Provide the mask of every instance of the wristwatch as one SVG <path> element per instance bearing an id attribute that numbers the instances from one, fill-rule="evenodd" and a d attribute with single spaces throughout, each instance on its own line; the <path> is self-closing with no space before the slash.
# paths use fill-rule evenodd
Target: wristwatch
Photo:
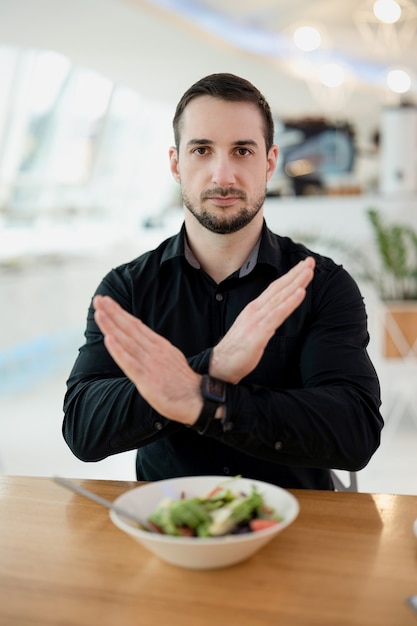
<path id="1" fill-rule="evenodd" d="M 226 382 L 208 375 L 203 375 L 201 382 L 201 393 L 203 397 L 204 404 L 199 416 L 194 426 L 200 434 L 204 434 L 213 419 L 218 408 L 226 403 Z"/>

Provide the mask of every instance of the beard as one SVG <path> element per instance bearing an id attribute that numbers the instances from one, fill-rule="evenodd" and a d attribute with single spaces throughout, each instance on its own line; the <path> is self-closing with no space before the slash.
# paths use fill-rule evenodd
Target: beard
<path id="1" fill-rule="evenodd" d="M 224 189 L 219 187 L 202 192 L 200 196 L 200 205 L 198 209 L 188 196 L 184 190 L 182 190 L 183 203 L 188 210 L 205 229 L 218 234 L 230 234 L 238 231 L 243 228 L 252 221 L 261 209 L 264 203 L 266 195 L 266 190 L 261 191 L 249 204 L 247 201 L 247 196 L 244 191 L 237 189 Z M 239 209 L 238 213 L 231 215 L 228 214 L 228 209 L 224 209 L 225 216 L 218 216 L 203 208 L 203 202 L 208 199 L 216 196 L 225 198 L 229 196 L 237 197 L 245 201 L 246 205 Z"/>

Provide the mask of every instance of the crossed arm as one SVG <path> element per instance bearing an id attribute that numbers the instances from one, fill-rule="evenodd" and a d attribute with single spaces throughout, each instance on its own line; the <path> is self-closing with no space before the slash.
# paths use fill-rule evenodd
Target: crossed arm
<path id="1" fill-rule="evenodd" d="M 195 423 L 202 409 L 203 401 L 200 391 L 201 376 L 188 365 L 185 355 L 166 339 L 148 327 L 139 319 L 126 312 L 109 296 L 96 296 L 93 303 L 95 308 L 95 320 L 103 334 L 106 347 L 114 360 L 136 387 L 141 396 L 160 414 L 171 420 L 190 425 Z M 236 384 L 257 366 L 268 342 L 276 330 L 304 299 L 307 286 L 313 277 L 315 263 L 313 258 L 309 257 L 291 269 L 288 273 L 271 283 L 263 293 L 244 308 L 222 340 L 214 347 L 210 367 L 210 375 L 230 383 Z"/>

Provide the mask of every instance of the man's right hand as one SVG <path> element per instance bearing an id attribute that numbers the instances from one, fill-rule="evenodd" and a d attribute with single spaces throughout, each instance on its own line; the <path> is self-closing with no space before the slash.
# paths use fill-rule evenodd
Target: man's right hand
<path id="1" fill-rule="evenodd" d="M 276 330 L 285 320 L 301 303 L 305 296 L 306 288 L 313 278 L 315 262 L 311 256 L 300 262 L 287 273 L 270 284 L 261 295 L 249 303 L 241 312 L 222 340 L 214 347 L 210 364 L 209 375 L 231 383 L 236 384 L 256 367 L 261 359 L 266 346 Z"/>

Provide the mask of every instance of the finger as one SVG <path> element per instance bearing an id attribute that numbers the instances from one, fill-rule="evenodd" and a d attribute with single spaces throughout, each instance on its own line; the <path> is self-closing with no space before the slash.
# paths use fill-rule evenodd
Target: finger
<path id="1" fill-rule="evenodd" d="M 123 341 L 123 337 L 127 335 L 128 331 L 125 325 L 121 325 L 119 317 L 120 314 L 113 311 L 109 311 L 104 307 L 98 307 L 94 314 L 94 319 L 105 337 L 117 337 L 119 341 Z"/>
<path id="2" fill-rule="evenodd" d="M 295 310 L 305 298 L 306 289 L 302 287 L 298 287 L 286 296 L 286 298 L 282 300 L 275 306 L 270 308 L 266 313 L 263 319 L 263 321 L 266 327 L 270 327 L 275 331 Z"/>
<path id="3" fill-rule="evenodd" d="M 146 329 L 145 325 L 125 311 L 115 302 L 108 298 L 101 298 L 95 302 L 97 306 L 95 313 L 95 317 L 96 321 L 104 335 L 104 343 L 109 353 L 117 364 L 131 380 L 134 380 L 143 369 L 143 363 L 147 361 L 149 352 L 146 346 L 148 342 L 143 336 L 140 330 L 140 326 Z"/>
<path id="4" fill-rule="evenodd" d="M 269 298 L 272 294 L 279 293 L 287 289 L 295 289 L 299 286 L 306 286 L 311 280 L 314 274 L 314 259 L 313 263 L 304 261 L 302 261 L 295 266 L 285 274 L 280 277 L 271 283 L 265 291 L 265 292 Z"/>
<path id="5" fill-rule="evenodd" d="M 305 261 L 300 262 L 286 274 L 275 281 L 252 303 L 253 307 L 251 314 L 253 317 L 252 321 L 258 326 L 262 327 L 268 335 L 276 330 L 299 305 L 304 299 L 306 292 L 306 288 L 314 274 L 314 268 L 315 264 L 314 259 L 310 258 Z"/>
<path id="6" fill-rule="evenodd" d="M 137 346 L 144 350 L 150 350 L 155 339 L 156 334 L 139 319 L 127 312 L 116 302 L 111 298 L 107 296 L 95 296 L 93 303 L 96 308 L 94 316 L 96 321 L 104 335 L 111 335 L 117 337 L 118 341 L 126 346 L 126 348 Z"/>
<path id="7" fill-rule="evenodd" d="M 120 368 L 131 380 L 134 380 L 136 374 L 140 366 L 138 360 L 127 350 L 124 345 L 120 344 L 117 338 L 113 335 L 105 335 L 104 342 L 106 348 L 113 359 Z"/>
<path id="8" fill-rule="evenodd" d="M 107 349 L 116 362 L 130 378 L 136 373 L 142 372 L 152 360 L 160 358 L 164 361 L 165 357 L 160 355 L 166 355 L 174 347 L 168 340 L 151 329 L 139 319 L 124 310 L 118 303 L 107 296 L 98 298 L 95 316 L 96 320 L 105 337 L 104 341 Z"/>
<path id="9" fill-rule="evenodd" d="M 288 272 L 270 284 L 258 298 L 259 305 L 269 307 L 274 306 L 285 299 L 299 287 L 304 288 L 310 283 L 314 275 L 315 260 L 310 257 L 300 262 Z"/>
<path id="10" fill-rule="evenodd" d="M 287 287 L 293 286 L 295 288 L 299 286 L 306 286 L 311 280 L 314 274 L 315 262 L 313 258 L 310 257 L 302 261 L 292 268 L 285 274 L 279 278 L 270 285 L 272 291 Z"/>
<path id="11" fill-rule="evenodd" d="M 114 299 L 109 296 L 104 296 L 98 295 L 93 298 L 93 305 L 96 311 L 102 311 L 106 312 L 110 316 L 115 317 L 119 315 L 121 316 L 130 317 L 137 319 L 120 306 Z"/>

